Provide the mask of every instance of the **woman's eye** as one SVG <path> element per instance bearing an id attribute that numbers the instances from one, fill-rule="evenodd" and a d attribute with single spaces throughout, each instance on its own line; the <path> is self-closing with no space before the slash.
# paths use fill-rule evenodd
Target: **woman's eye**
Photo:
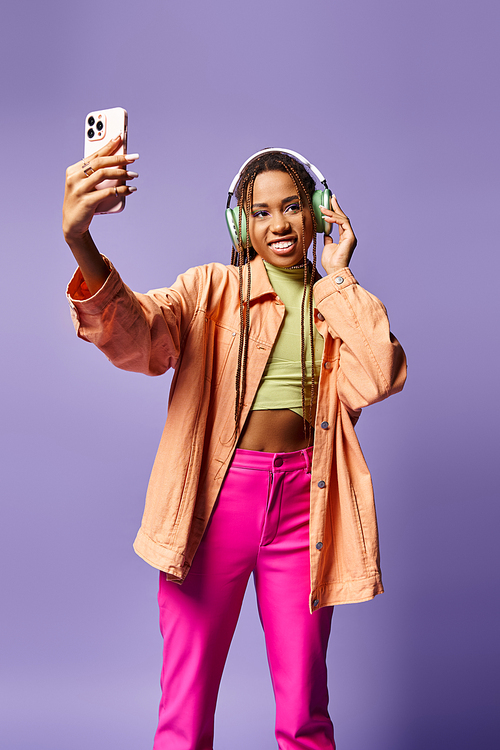
<path id="1" fill-rule="evenodd" d="M 260 210 L 252 213 L 252 217 L 256 218 L 260 218 L 267 215 L 269 213 L 263 210 Z"/>
<path id="2" fill-rule="evenodd" d="M 300 204 L 298 203 L 293 203 L 288 206 L 287 205 L 286 211 L 289 212 L 295 213 L 299 211 L 300 211 Z"/>

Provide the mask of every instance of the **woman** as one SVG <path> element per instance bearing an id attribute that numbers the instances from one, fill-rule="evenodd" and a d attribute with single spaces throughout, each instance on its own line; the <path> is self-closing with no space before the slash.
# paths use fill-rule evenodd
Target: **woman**
<path id="1" fill-rule="evenodd" d="M 98 252 L 87 229 L 104 191 L 94 189 L 103 178 L 134 179 L 138 174 L 126 170 L 135 157 L 114 156 L 119 139 L 96 153 L 87 163 L 78 162 L 67 170 L 63 223 L 65 237 L 80 267 L 67 289 L 78 335 L 94 343 L 120 368 L 156 375 L 175 366 L 167 421 L 151 476 L 142 524 L 134 545 L 136 552 L 160 571 L 159 601 L 164 650 L 160 714 L 154 750 L 206 750 L 213 747 L 213 722 L 219 682 L 249 576 L 253 572 L 277 705 L 276 736 L 281 750 L 334 748 L 333 729 L 327 708 L 326 652 L 334 604 L 368 600 L 381 591 L 376 520 L 370 477 L 353 428 L 362 408 L 402 389 L 406 374 L 403 350 L 390 332 L 384 305 L 359 286 L 347 267 L 357 242 L 348 219 L 333 195 L 331 205 L 313 208 L 314 181 L 299 159 L 281 150 L 265 150 L 245 164 L 239 176 L 232 265 L 208 264 L 182 273 L 173 286 L 138 295 L 124 285 L 115 269 Z M 321 279 L 315 270 L 316 230 L 339 225 L 339 243 L 326 234 L 321 260 L 327 275 Z M 122 184 L 116 192 L 125 196 L 135 189 Z M 305 258 L 313 243 L 313 264 Z"/>

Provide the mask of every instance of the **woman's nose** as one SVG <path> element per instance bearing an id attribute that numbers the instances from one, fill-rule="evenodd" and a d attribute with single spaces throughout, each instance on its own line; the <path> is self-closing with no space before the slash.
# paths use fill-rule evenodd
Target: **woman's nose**
<path id="1" fill-rule="evenodd" d="M 284 233 L 288 231 L 290 227 L 289 221 L 285 215 L 280 212 L 275 213 L 277 214 L 272 214 L 271 230 L 276 233 Z"/>

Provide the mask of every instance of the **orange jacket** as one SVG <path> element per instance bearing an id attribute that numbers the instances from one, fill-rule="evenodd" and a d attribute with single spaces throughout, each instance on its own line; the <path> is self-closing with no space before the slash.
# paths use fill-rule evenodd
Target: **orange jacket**
<path id="1" fill-rule="evenodd" d="M 114 267 L 102 288 L 92 298 L 82 287 L 82 275 L 78 269 L 67 290 L 78 336 L 97 345 L 116 367 L 158 376 L 172 366 L 176 369 L 171 388 L 167 420 L 151 475 L 141 527 L 134 543 L 134 550 L 151 565 L 166 572 L 168 578 L 181 583 L 186 576 L 209 519 L 233 453 L 235 382 L 239 335 L 239 275 L 235 267 L 214 263 L 190 269 L 179 277 L 171 288 L 157 289 L 145 294 L 134 293 L 123 283 Z M 359 286 L 348 268 L 314 283 L 315 322 L 325 341 L 319 385 L 312 470 L 310 532 L 311 611 L 322 606 L 367 600 L 383 591 L 379 566 L 377 525 L 371 480 L 353 426 L 362 408 L 402 389 L 406 374 L 405 355 L 391 332 L 383 303 Z M 261 258 L 251 261 L 251 317 L 246 392 L 242 420 L 247 416 L 286 310 L 271 286 Z"/>

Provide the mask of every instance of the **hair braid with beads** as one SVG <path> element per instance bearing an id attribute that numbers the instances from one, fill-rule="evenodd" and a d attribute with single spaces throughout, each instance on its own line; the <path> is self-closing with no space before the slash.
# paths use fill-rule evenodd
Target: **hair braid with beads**
<path id="1" fill-rule="evenodd" d="M 288 173 L 294 182 L 297 191 L 302 219 L 302 240 L 304 279 L 304 288 L 301 305 L 301 387 L 304 433 L 309 444 L 312 437 L 312 423 L 316 393 L 314 362 L 313 286 L 315 281 L 317 257 L 316 238 L 316 222 L 312 201 L 312 195 L 315 189 L 315 181 L 302 164 L 286 154 L 279 152 L 268 152 L 257 157 L 244 168 L 236 187 L 235 193 L 238 200 L 239 216 L 238 226 L 240 242 L 237 250 L 232 248 L 231 264 L 238 265 L 239 285 L 240 332 L 238 358 L 235 386 L 236 391 L 235 412 L 235 439 L 237 435 L 244 402 L 250 323 L 250 296 L 251 282 L 250 261 L 257 255 L 251 246 L 249 229 L 254 182 L 259 173 L 271 171 L 279 171 Z M 309 286 L 308 310 L 311 360 L 311 384 L 309 410 L 306 418 L 306 387 L 307 377 L 305 331 L 305 305 Z M 311 214 L 313 225 L 313 253 L 312 264 L 308 265 L 305 241 L 305 223 L 304 206 L 302 196 L 306 196 L 307 206 Z M 247 219 L 246 241 L 244 247 L 241 241 L 242 208 L 244 208 Z M 243 270 L 247 267 L 247 279 L 245 299 L 243 297 Z"/>
<path id="2" fill-rule="evenodd" d="M 242 247 L 241 240 L 237 255 L 239 284 L 240 335 L 239 339 L 238 362 L 236 375 L 235 428 L 235 437 L 237 436 L 239 423 L 243 407 L 246 384 L 246 367 L 247 363 L 250 321 L 251 270 L 249 263 L 250 257 L 250 238 L 247 221 L 245 248 Z M 240 195 L 238 199 L 239 212 L 238 235 L 240 239 L 242 235 L 242 216 L 243 202 L 246 198 L 245 214 L 249 217 L 253 190 L 256 174 L 250 176 L 247 190 Z M 245 301 L 243 297 L 243 269 L 245 265 L 247 269 L 247 280 Z"/>

